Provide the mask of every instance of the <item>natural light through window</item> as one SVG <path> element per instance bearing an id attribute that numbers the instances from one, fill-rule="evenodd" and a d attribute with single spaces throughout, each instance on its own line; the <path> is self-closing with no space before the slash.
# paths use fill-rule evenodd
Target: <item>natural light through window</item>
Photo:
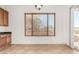
<path id="1" fill-rule="evenodd" d="M 78 42 L 79 40 L 79 11 L 75 11 L 74 14 L 74 36 L 75 40 L 73 41 Z"/>

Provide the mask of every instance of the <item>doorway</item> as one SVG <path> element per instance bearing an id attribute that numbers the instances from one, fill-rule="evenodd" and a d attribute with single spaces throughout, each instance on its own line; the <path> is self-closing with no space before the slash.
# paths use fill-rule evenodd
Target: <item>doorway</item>
<path id="1" fill-rule="evenodd" d="M 79 49 L 79 11 L 78 10 L 74 10 L 74 27 L 73 25 L 74 29 L 74 48 L 75 48 Z"/>
<path id="2" fill-rule="evenodd" d="M 79 6 L 73 6 L 70 10 L 71 14 L 70 12 L 71 15 L 70 16 L 71 20 L 70 18 L 71 22 L 70 20 L 70 25 L 71 35 L 70 33 L 71 37 L 70 35 L 70 41 L 71 47 L 78 49 L 79 49 Z"/>

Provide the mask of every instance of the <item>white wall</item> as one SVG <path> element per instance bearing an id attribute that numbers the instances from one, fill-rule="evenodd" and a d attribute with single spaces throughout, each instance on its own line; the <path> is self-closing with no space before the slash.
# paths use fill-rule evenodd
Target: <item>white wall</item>
<path id="1" fill-rule="evenodd" d="M 28 5 L 24 6 L 20 6 L 22 5 L 18 6 L 14 5 L 16 6 L 9 6 L 10 8 L 9 12 L 10 14 L 10 19 L 9 17 L 10 21 L 10 28 L 9 28 L 12 32 L 12 44 L 64 44 L 62 43 L 67 44 L 69 43 L 69 10 L 70 6 L 60 6 L 62 5 L 57 6 L 53 5 L 55 6 L 52 5 L 48 6 L 43 6 L 43 8 L 39 11 L 37 9 L 36 10 L 34 6 L 30 5 L 26 6 Z M 24 13 L 28 13 L 26 12 L 30 13 L 34 13 L 33 12 L 37 13 L 41 13 L 39 12 L 44 13 L 47 12 L 45 13 L 50 12 L 50 13 L 53 12 L 51 13 L 55 12 L 56 14 L 56 36 L 54 37 L 55 36 L 49 37 L 51 36 L 47 37 L 43 37 L 45 36 L 39 37 L 41 36 L 37 37 L 39 36 L 35 36 L 31 37 L 33 36 L 27 37 L 25 37 L 24 34 Z"/>

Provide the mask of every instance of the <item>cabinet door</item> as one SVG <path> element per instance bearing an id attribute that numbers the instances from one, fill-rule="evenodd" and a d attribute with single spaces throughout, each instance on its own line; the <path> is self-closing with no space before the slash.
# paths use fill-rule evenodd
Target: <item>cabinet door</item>
<path id="1" fill-rule="evenodd" d="M 6 42 L 7 44 L 11 44 L 11 36 L 12 35 L 8 34 L 5 36 L 7 37 Z"/>
<path id="2" fill-rule="evenodd" d="M 7 38 L 3 37 L 0 39 L 0 46 L 4 46 L 6 42 L 5 43 L 6 39 Z"/>
<path id="3" fill-rule="evenodd" d="M 8 12 L 4 10 L 4 26 L 8 26 Z"/>
<path id="4" fill-rule="evenodd" d="M 0 38 L 0 50 L 1 50 L 5 49 L 6 41 L 6 37 L 4 36 Z"/>
<path id="5" fill-rule="evenodd" d="M 0 26 L 1 26 L 5 25 L 3 24 L 4 16 L 4 10 L 0 8 Z"/>

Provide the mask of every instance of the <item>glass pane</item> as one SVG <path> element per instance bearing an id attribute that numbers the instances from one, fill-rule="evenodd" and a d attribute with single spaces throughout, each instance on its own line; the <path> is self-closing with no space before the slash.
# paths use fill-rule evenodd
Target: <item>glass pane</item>
<path id="1" fill-rule="evenodd" d="M 79 11 L 74 11 L 74 38 L 75 38 L 74 42 L 79 42 Z"/>
<path id="2" fill-rule="evenodd" d="M 54 14 L 52 15 L 48 15 L 48 35 L 54 35 Z"/>
<path id="3" fill-rule="evenodd" d="M 41 14 L 42 15 L 39 14 L 35 14 L 37 15 L 33 15 L 33 35 L 47 35 L 47 15 Z"/>
<path id="4" fill-rule="evenodd" d="M 26 35 L 31 35 L 32 29 L 32 15 L 28 14 L 26 16 Z"/>

